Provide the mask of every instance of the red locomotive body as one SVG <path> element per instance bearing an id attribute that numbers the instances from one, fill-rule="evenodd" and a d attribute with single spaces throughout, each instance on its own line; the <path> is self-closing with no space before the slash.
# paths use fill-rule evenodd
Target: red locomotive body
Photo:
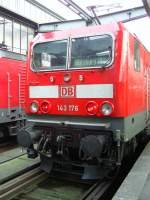
<path id="1" fill-rule="evenodd" d="M 135 36 L 128 32 L 122 23 L 98 26 L 94 26 L 71 30 L 43 33 L 39 33 L 31 43 L 27 64 L 27 83 L 26 112 L 28 115 L 28 120 L 35 123 L 34 134 L 30 131 L 21 131 L 18 137 L 19 142 L 24 146 L 32 147 L 34 139 L 39 139 L 38 151 L 40 154 L 42 163 L 41 166 L 45 171 L 50 171 L 52 164 L 57 163 L 56 167 L 63 164 L 73 166 L 80 166 L 84 167 L 84 173 L 83 178 L 89 178 L 99 174 L 100 168 L 106 168 L 111 165 L 113 168 L 116 164 L 120 165 L 123 154 L 127 153 L 126 149 L 135 147 L 137 135 L 148 126 L 149 119 L 150 95 L 150 71 L 149 66 L 150 58 L 150 54 L 143 46 Z M 130 143 L 132 145 L 125 145 Z"/>
<path id="2" fill-rule="evenodd" d="M 24 125 L 25 118 L 25 114 L 23 110 L 25 108 L 23 108 L 25 97 L 25 93 L 26 71 L 26 56 L 16 53 L 10 52 L 6 50 L 0 49 L 0 65 L 1 69 L 0 86 L 1 95 L 0 102 L 0 137 L 3 138 L 8 137 L 6 136 L 16 135 L 17 129 L 18 129 Z"/>

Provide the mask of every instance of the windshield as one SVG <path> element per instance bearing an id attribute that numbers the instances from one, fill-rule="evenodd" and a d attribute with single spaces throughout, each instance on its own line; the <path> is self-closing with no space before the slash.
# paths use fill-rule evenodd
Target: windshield
<path id="1" fill-rule="evenodd" d="M 112 60 L 112 47 L 113 41 L 111 36 L 107 35 L 104 35 L 100 36 L 92 36 L 88 37 L 76 38 L 72 39 L 71 59 L 70 69 L 71 68 L 77 68 L 92 67 L 90 68 L 95 67 L 101 66 L 102 67 L 109 65 Z"/>
<path id="2" fill-rule="evenodd" d="M 32 62 L 31 64 L 33 69 L 36 70 L 49 70 L 60 69 L 64 69 L 66 68 L 66 64 L 67 46 L 67 40 L 62 40 L 60 41 L 56 41 L 41 43 L 36 44 L 33 49 L 32 58 Z"/>
<path id="3" fill-rule="evenodd" d="M 68 42 L 67 38 L 66 40 L 53 41 L 41 43 L 36 44 L 33 48 L 31 65 L 33 69 L 37 71 L 46 70 L 50 71 L 51 70 L 56 70 L 73 69 L 77 68 L 80 69 L 85 68 L 104 67 L 109 66 L 112 62 L 112 58 L 113 40 L 112 36 L 105 34 L 106 35 L 89 36 L 77 38 L 73 38 Z M 67 50 L 69 44 L 69 52 L 67 54 Z"/>

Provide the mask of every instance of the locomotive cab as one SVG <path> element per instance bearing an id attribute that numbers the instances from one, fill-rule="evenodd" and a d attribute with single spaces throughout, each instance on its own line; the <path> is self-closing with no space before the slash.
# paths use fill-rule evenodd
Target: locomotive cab
<path id="1" fill-rule="evenodd" d="M 39 33 L 32 42 L 27 62 L 28 68 L 27 92 L 26 105 L 26 112 L 28 116 L 28 121 L 34 123 L 34 127 L 23 130 L 18 134 L 18 140 L 20 144 L 28 148 L 28 155 L 31 157 L 35 155 L 35 151 L 33 148 L 33 143 L 38 140 L 38 146 L 37 151 L 40 155 L 41 159 L 41 168 L 48 172 L 51 172 L 52 167 L 56 170 L 74 171 L 79 172 L 83 171 L 82 179 L 92 179 L 101 177 L 106 175 L 110 169 L 114 169 L 121 164 L 121 161 L 124 154 L 124 145 L 130 141 L 135 141 L 133 138 L 146 127 L 145 114 L 146 114 L 144 109 L 145 103 L 144 97 L 139 101 L 139 95 L 141 91 L 141 87 L 138 81 L 143 80 L 144 82 L 143 69 L 141 69 L 142 74 L 135 71 L 135 62 L 136 60 L 134 51 L 136 38 L 126 30 L 122 24 L 108 24 L 110 25 L 95 26 L 72 30 L 53 32 Z M 132 96 L 133 89 L 132 84 L 136 87 L 135 97 Z M 129 102 L 133 97 L 136 105 L 132 106 Z"/>

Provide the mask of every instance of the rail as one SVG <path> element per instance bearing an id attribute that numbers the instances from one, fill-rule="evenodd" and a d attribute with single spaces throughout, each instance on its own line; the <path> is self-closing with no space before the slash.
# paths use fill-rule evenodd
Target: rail
<path id="1" fill-rule="evenodd" d="M 8 200 L 13 198 L 18 193 L 23 189 L 31 184 L 34 184 L 42 181 L 46 179 L 49 176 L 44 172 L 43 172 L 38 168 L 36 168 L 22 175 L 18 176 L 18 177 L 7 182 L 1 185 L 0 190 L 0 200 Z"/>
<path id="2" fill-rule="evenodd" d="M 106 194 L 106 192 L 111 185 L 112 181 L 109 180 L 109 181 L 104 180 L 104 181 L 99 182 L 101 181 L 96 182 L 91 188 L 90 186 L 89 190 L 82 196 L 81 200 L 98 200 L 103 199 L 105 194 Z"/>

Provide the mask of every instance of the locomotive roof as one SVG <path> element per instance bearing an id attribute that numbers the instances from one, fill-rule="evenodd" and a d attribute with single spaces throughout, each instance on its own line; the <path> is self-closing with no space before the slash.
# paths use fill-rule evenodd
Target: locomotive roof
<path id="1" fill-rule="evenodd" d="M 42 42 L 53 39 L 57 40 L 66 38 L 71 37 L 77 37 L 89 35 L 93 33 L 111 33 L 115 32 L 119 30 L 119 24 L 117 23 L 110 23 L 112 24 L 99 25 L 84 27 L 72 29 L 66 30 L 57 31 L 41 33 L 38 33 L 36 37 L 34 38 L 32 42 L 34 43 L 38 42 Z"/>
<path id="2" fill-rule="evenodd" d="M 34 39 L 32 40 L 31 45 L 36 43 L 39 42 L 44 42 L 50 40 L 59 40 L 64 39 L 70 37 L 77 37 L 89 35 L 99 33 L 112 33 L 112 34 L 120 30 L 126 30 L 142 44 L 144 48 L 148 51 L 146 47 L 145 47 L 137 36 L 136 34 L 132 33 L 125 27 L 123 23 L 119 22 L 114 22 L 112 23 L 99 25 L 89 26 L 65 30 L 56 31 L 48 32 L 38 33 Z"/>

